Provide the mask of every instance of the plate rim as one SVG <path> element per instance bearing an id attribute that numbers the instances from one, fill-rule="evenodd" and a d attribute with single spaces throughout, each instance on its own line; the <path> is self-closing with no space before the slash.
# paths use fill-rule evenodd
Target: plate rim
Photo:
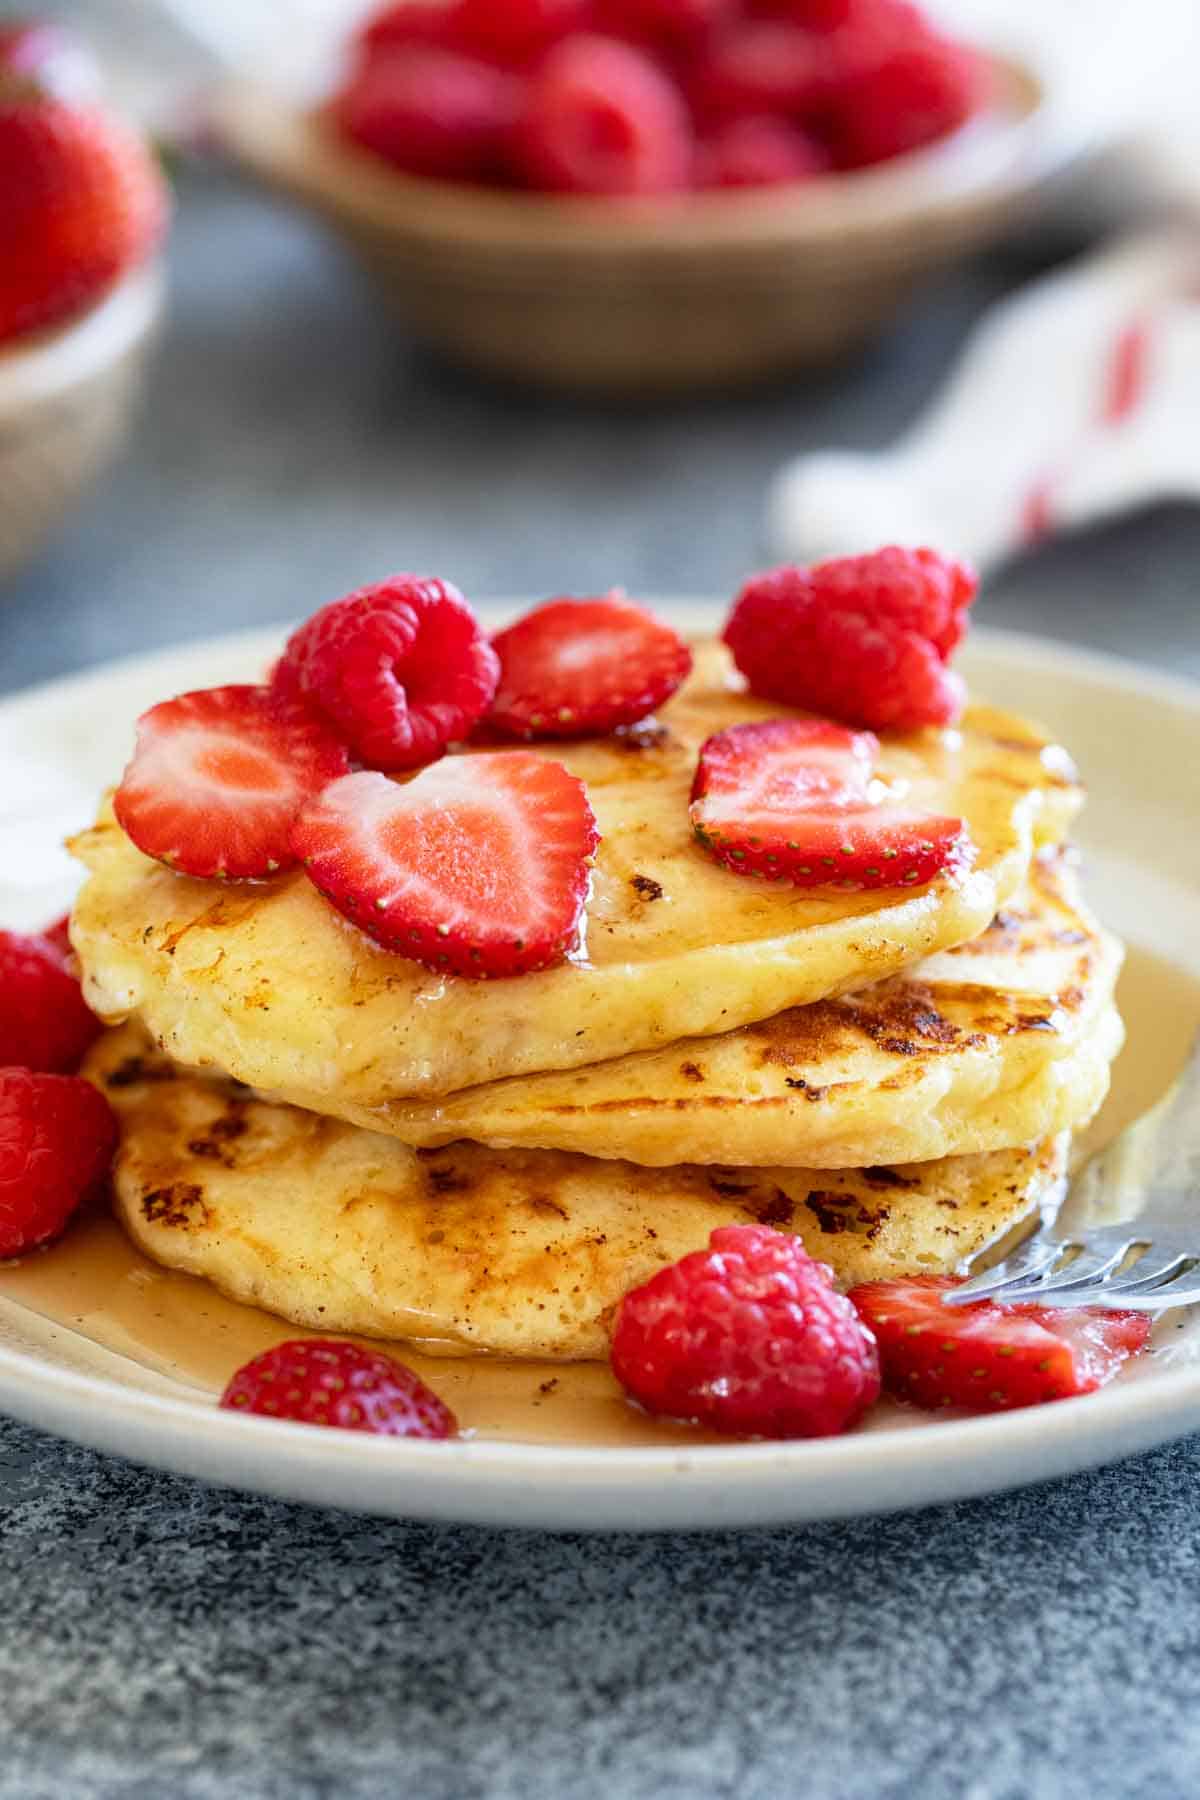
<path id="1" fill-rule="evenodd" d="M 797 1522 L 951 1501 L 1093 1466 L 1200 1426 L 1200 1366 L 1162 1370 L 1089 1396 L 1056 1404 L 1052 1420 L 1039 1408 L 813 1440 L 722 1445 L 578 1446 L 474 1438 L 435 1444 L 330 1432 L 274 1420 L 264 1442 L 263 1421 L 220 1410 L 212 1401 L 154 1393 L 100 1374 L 56 1367 L 35 1352 L 0 1344 L 0 1408 L 27 1423 L 92 1447 L 225 1485 L 348 1509 L 456 1521 L 572 1529 L 646 1529 Z M 978 658 L 1033 659 L 1064 674 L 1180 708 L 1200 722 L 1200 682 L 1119 656 L 1026 632 L 980 626 L 970 646 Z M 25 713 L 90 699 L 110 684 L 232 652 L 269 655 L 288 628 L 284 623 L 176 644 L 118 659 L 0 696 L 0 727 Z M 658 600 L 676 615 L 711 616 L 715 602 L 689 596 Z M 656 1503 L 618 1522 L 609 1510 L 620 1497 L 645 1501 L 650 1485 L 657 1484 Z M 821 1495 L 860 1479 L 862 1497 L 830 1505 Z M 485 616 L 513 604 L 498 600 L 480 603 Z M 358 1477 L 363 1491 L 333 1493 Z"/>

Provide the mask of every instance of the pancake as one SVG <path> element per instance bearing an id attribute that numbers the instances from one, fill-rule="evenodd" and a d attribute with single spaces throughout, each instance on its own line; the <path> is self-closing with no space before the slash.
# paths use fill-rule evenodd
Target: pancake
<path id="1" fill-rule="evenodd" d="M 689 834 L 687 802 L 699 745 L 713 730 L 782 711 L 744 695 L 723 648 L 701 645 L 693 678 L 653 722 L 598 740 L 538 747 L 585 780 L 602 833 L 580 952 L 562 967 L 510 980 L 480 982 L 436 974 L 373 945 L 329 906 L 301 873 L 258 884 L 222 885 L 184 878 L 141 855 L 117 827 L 110 809 L 71 846 L 92 872 L 73 911 L 72 932 L 91 1006 L 111 1022 L 138 1015 L 178 1062 L 226 1073 L 299 1104 L 322 1108 L 334 1098 L 361 1107 L 442 1094 L 513 1075 L 574 1067 L 735 1027 L 884 978 L 938 949 L 975 937 L 1025 879 L 1035 844 L 1061 841 L 1082 799 L 1069 761 L 1031 726 L 987 707 L 974 707 L 959 730 L 931 731 L 886 742 L 880 772 L 907 787 L 916 807 L 965 818 L 975 847 L 972 865 L 916 890 L 816 893 L 739 878 L 710 860 Z"/>
<path id="2" fill-rule="evenodd" d="M 686 1161 L 749 1164 L 793 1161 L 827 1168 L 931 1160 L 1025 1144 L 1086 1123 L 1102 1103 L 1123 1033 L 1112 999 L 1123 952 L 1082 904 L 1074 852 L 1063 849 L 1039 854 L 1026 887 L 972 942 L 925 960 L 909 973 L 843 998 L 822 1001 L 728 1033 L 570 1071 L 513 1079 L 431 1101 L 358 1110 L 329 1095 L 323 1107 L 421 1147 L 467 1138 L 492 1145 L 557 1148 L 657 1165 Z"/>
<path id="3" fill-rule="evenodd" d="M 620 1295 L 684 1253 L 704 1246 L 716 1225 L 757 1221 L 797 1233 L 846 1283 L 915 1271 L 948 1272 L 1057 1201 L 1066 1167 L 1066 1137 L 1036 1147 L 918 1165 L 833 1173 L 796 1168 L 721 1169 L 691 1165 L 655 1170 L 555 1151 L 497 1151 L 465 1143 L 425 1153 L 340 1121 L 254 1098 L 234 1083 L 180 1073 L 131 1024 L 99 1039 L 84 1070 L 111 1099 L 123 1131 L 113 1177 L 117 1212 L 135 1243 L 158 1263 L 208 1279 L 232 1298 L 266 1308 L 307 1329 L 410 1339 L 445 1353 L 573 1360 L 605 1357 L 608 1321 Z"/>

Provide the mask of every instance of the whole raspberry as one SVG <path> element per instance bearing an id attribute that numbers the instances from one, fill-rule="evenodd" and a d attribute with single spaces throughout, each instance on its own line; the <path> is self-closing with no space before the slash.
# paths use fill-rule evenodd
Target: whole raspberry
<path id="1" fill-rule="evenodd" d="M 68 965 L 65 951 L 48 938 L 0 930 L 0 1065 L 19 1065 L 36 1071 L 65 1073 L 74 1070 L 102 1027 L 83 1000 L 80 984 Z"/>
<path id="2" fill-rule="evenodd" d="M 902 5 L 885 6 L 877 0 L 828 37 L 826 123 L 837 159 L 845 167 L 865 167 L 926 146 L 963 125 L 986 102 L 990 81 L 987 64 L 973 48 L 937 34 L 913 8 Z"/>
<path id="3" fill-rule="evenodd" d="M 117 1124 L 105 1098 L 89 1083 L 79 1077 L 37 1073 L 21 1068 L 0 1068 L 0 1258 L 12 1258 L 42 1245 L 61 1233 L 72 1214 L 107 1175 L 117 1141 Z"/>
<path id="4" fill-rule="evenodd" d="M 530 84 L 526 104 L 514 137 L 514 157 L 520 174 L 533 188 L 580 194 L 625 195 L 663 193 L 687 187 L 691 175 L 692 131 L 682 93 L 649 54 L 617 39 L 581 34 L 553 48 Z"/>
<path id="5" fill-rule="evenodd" d="M 356 50 L 369 57 L 398 48 L 422 44 L 459 48 L 457 27 L 460 8 L 456 0 L 390 0 L 370 14 L 360 26 L 353 40 Z"/>
<path id="6" fill-rule="evenodd" d="M 366 58 L 332 102 L 332 119 L 343 137 L 406 172 L 432 179 L 473 182 L 490 179 L 500 171 L 508 134 L 519 108 L 520 85 L 514 76 L 482 60 L 435 45 L 415 45 Z"/>
<path id="7" fill-rule="evenodd" d="M 410 1369 L 392 1357 L 339 1340 L 306 1339 L 284 1342 L 247 1363 L 233 1375 L 220 1399 L 223 1408 L 281 1420 L 396 1437 L 444 1439 L 457 1435 L 458 1427 L 453 1413 Z"/>
<path id="8" fill-rule="evenodd" d="M 685 48 L 691 43 L 702 41 L 715 28 L 733 19 L 738 11 L 738 0 L 597 0 L 597 29 L 638 43 L 645 42 L 672 50 Z"/>
<path id="9" fill-rule="evenodd" d="M 712 122 L 745 115 L 778 114 L 805 121 L 815 114 L 822 96 L 824 67 L 820 41 L 808 32 L 782 21 L 750 21 L 719 35 L 709 49 L 698 58 L 688 80 L 688 95 L 698 119 Z"/>
<path id="10" fill-rule="evenodd" d="M 848 1429 L 880 1395 L 880 1373 L 875 1341 L 848 1301 L 834 1290 L 830 1269 L 808 1257 L 798 1239 L 761 1226 L 730 1226 L 713 1231 L 708 1250 L 690 1254 L 624 1297 L 618 1310 L 611 1350 L 613 1372 L 632 1397 L 650 1412 L 702 1424 L 730 1435 L 782 1438 L 832 1435 Z"/>
<path id="11" fill-rule="evenodd" d="M 499 660 L 460 592 L 448 582 L 402 575 L 357 591 L 321 609 L 292 635 L 272 677 L 272 689 L 285 699 L 298 685 L 309 703 L 320 710 L 366 765 L 392 771 L 418 767 L 440 758 L 449 743 L 465 739 L 493 700 L 499 673 Z"/>
<path id="12" fill-rule="evenodd" d="M 702 188 L 762 186 L 809 180 L 830 169 L 829 155 L 815 138 L 784 119 L 772 116 L 749 116 L 728 120 L 700 145 L 697 163 L 697 186 Z"/>
<path id="13" fill-rule="evenodd" d="M 591 22 L 591 0 L 455 0 L 455 32 L 464 46 L 473 52 L 521 68 L 552 45 L 572 34 L 587 29 Z"/>
<path id="14" fill-rule="evenodd" d="M 855 725 L 902 732 L 949 723 L 961 715 L 966 696 L 963 680 L 945 664 L 961 639 L 977 584 L 971 570 L 932 551 L 890 547 L 870 555 L 836 560 L 807 569 L 784 567 L 752 579 L 741 589 L 723 636 L 754 694 Z"/>

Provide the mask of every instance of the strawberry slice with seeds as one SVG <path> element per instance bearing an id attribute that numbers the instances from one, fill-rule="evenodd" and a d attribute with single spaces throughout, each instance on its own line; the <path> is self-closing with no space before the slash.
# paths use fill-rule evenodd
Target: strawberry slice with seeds
<path id="1" fill-rule="evenodd" d="M 519 738 L 570 738 L 604 733 L 644 718 L 674 693 L 691 670 L 692 654 L 671 627 L 615 590 L 603 597 L 583 599 L 558 598 L 538 607 L 492 639 L 502 670 L 488 725 Z"/>
<path id="2" fill-rule="evenodd" d="M 832 886 L 855 889 L 919 886 L 965 858 L 967 839 L 962 819 L 922 814 L 872 777 L 880 746 L 873 733 L 850 730 L 823 719 L 779 720 L 735 726 L 711 736 L 702 747 L 693 786 L 690 816 L 696 837 L 709 853 L 736 873 L 805 886 Z"/>
<path id="3" fill-rule="evenodd" d="M 260 878 L 295 864 L 289 834 L 300 807 L 316 791 L 348 770 L 346 748 L 304 708 L 283 702 L 263 687 L 236 685 L 190 692 L 150 708 L 138 721 L 135 751 L 113 801 L 118 822 L 141 851 L 183 873 L 197 877 Z"/>
<path id="4" fill-rule="evenodd" d="M 293 848 L 313 882 L 334 906 L 386 948 L 436 970 L 477 978 L 517 975 L 557 964 L 576 946 L 593 850 L 600 839 L 583 784 L 561 765 L 525 751 L 509 751 L 450 757 L 401 784 L 373 771 L 355 773 L 333 783 L 301 813 L 292 835 Z"/>
<path id="5" fill-rule="evenodd" d="M 958 1308 L 944 1306 L 943 1295 L 959 1284 L 954 1278 L 919 1277 L 863 1284 L 848 1296 L 877 1339 L 886 1391 L 930 1410 L 954 1406 L 986 1411 L 1004 1410 L 1090 1393 L 1109 1381 L 1126 1359 L 1144 1349 L 1151 1329 L 1147 1314 L 1098 1308 L 1052 1309 L 1030 1304 L 1006 1305 L 986 1300 Z"/>

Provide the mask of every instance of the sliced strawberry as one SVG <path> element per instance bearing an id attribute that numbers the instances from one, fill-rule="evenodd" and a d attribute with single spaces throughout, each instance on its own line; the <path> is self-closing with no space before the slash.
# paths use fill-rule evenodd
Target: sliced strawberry
<path id="1" fill-rule="evenodd" d="M 880 745 L 872 733 L 852 731 L 822 719 L 779 720 L 735 726 L 710 737 L 702 747 L 693 786 L 690 814 L 694 832 L 707 851 L 736 873 L 805 886 L 884 888 L 922 885 L 965 856 L 966 838 L 962 819 L 923 814 L 893 796 L 872 776 Z"/>
<path id="2" fill-rule="evenodd" d="M 500 680 L 488 722 L 492 728 L 522 738 L 571 738 L 602 733 L 639 721 L 673 694 L 692 668 L 691 652 L 671 627 L 615 590 L 600 599 L 554 599 L 523 617 L 492 640 L 501 664 Z"/>
<path id="3" fill-rule="evenodd" d="M 338 909 L 386 948 L 438 970 L 478 978 L 521 974 L 560 962 L 575 946 L 588 883 L 589 861 L 599 839 L 584 785 L 561 765 L 525 751 L 508 751 L 450 757 L 401 784 L 373 771 L 345 776 L 305 807 L 292 834 L 293 849 L 317 887 Z"/>
<path id="4" fill-rule="evenodd" d="M 954 1278 L 919 1277 L 870 1283 L 855 1288 L 848 1296 L 877 1339 L 886 1390 L 929 1410 L 957 1406 L 986 1411 L 1004 1410 L 1093 1392 L 1108 1381 L 1126 1359 L 1144 1349 L 1151 1327 L 1147 1314 L 1092 1308 L 1055 1310 L 1031 1304 L 1007 1306 L 989 1300 L 954 1309 L 943 1305 L 943 1295 L 959 1284 Z"/>
<path id="5" fill-rule="evenodd" d="M 185 874 L 204 877 L 259 878 L 294 864 L 289 832 L 302 804 L 350 766 L 346 748 L 303 708 L 291 707 L 259 686 L 230 686 L 187 693 L 153 707 L 139 718 L 135 751 L 114 799 L 115 816 L 140 850 Z"/>

